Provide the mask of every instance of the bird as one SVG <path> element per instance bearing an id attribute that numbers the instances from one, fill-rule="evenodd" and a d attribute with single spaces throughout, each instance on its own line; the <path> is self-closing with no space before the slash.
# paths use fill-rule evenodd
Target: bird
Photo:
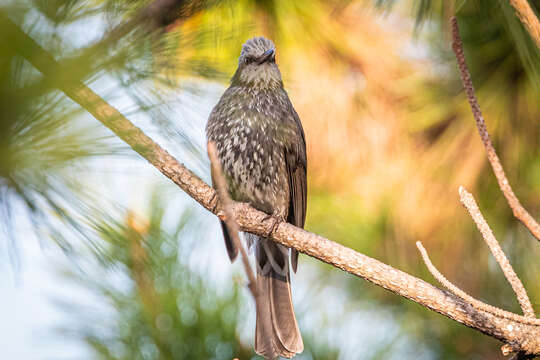
<path id="1" fill-rule="evenodd" d="M 276 52 L 274 42 L 263 37 L 253 37 L 243 44 L 238 61 L 238 66 L 228 87 L 211 112 L 206 127 L 207 140 L 214 142 L 231 198 L 236 201 L 247 203 L 277 220 L 287 222 L 303 229 L 306 217 L 307 195 L 307 164 L 305 135 L 300 119 L 283 85 L 281 74 L 275 59 Z M 299 253 L 294 249 L 290 249 L 267 238 L 246 234 L 247 241 L 254 249 L 258 294 L 256 304 L 255 352 L 270 360 L 279 357 L 290 358 L 303 351 L 303 343 L 293 307 L 290 283 L 290 266 L 296 273 Z M 236 258 L 238 250 L 233 243 L 225 225 L 221 222 L 226 247 L 231 263 Z"/>

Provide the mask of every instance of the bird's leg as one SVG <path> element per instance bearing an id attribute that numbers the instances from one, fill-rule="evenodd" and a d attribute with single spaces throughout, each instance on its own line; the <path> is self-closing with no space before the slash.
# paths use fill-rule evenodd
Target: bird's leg
<path id="1" fill-rule="evenodd" d="M 270 221 L 270 225 L 267 228 L 267 232 L 265 236 L 265 237 L 270 238 L 272 234 L 283 220 L 281 216 L 274 214 L 268 214 L 263 218 L 263 222 Z"/>
<path id="2" fill-rule="evenodd" d="M 225 213 L 221 210 L 221 206 L 218 195 L 217 190 L 215 190 L 209 203 L 210 211 L 218 216 L 221 220 L 225 220 Z"/>

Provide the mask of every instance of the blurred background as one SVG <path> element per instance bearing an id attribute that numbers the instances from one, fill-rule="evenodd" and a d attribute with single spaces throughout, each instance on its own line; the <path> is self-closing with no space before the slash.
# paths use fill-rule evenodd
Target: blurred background
<path id="1" fill-rule="evenodd" d="M 234 71 L 243 41 L 262 34 L 274 40 L 285 86 L 302 120 L 307 138 L 309 195 L 306 228 L 430 282 L 435 282 L 421 261 L 414 242 L 422 240 L 437 267 L 458 286 L 483 301 L 519 313 L 517 300 L 457 197 L 459 184 L 471 190 L 527 289 L 536 311 L 540 311 L 540 246 L 513 217 L 491 171 L 459 79 L 450 46 L 449 19 L 455 13 L 460 24 L 468 62 L 492 139 L 518 197 L 533 216 L 540 217 L 540 54 L 506 1 L 367 0 L 295 1 L 263 0 L 157 0 L 0 0 L 0 354 L 3 359 L 257 359 L 252 349 L 255 312 L 240 263 L 229 264 L 216 218 L 204 210 L 60 90 L 69 81 L 84 82 L 208 183 L 209 175 L 204 132 L 206 120 Z M 302 255 L 297 275 L 293 277 L 293 297 L 306 348 L 299 359 L 502 359 L 500 343 L 384 290 Z M 28 36 L 62 65 L 62 71 L 46 68 L 45 75 L 32 66 L 44 57 L 27 46 Z M 540 1 L 530 0 L 531 7 L 540 12 Z"/>

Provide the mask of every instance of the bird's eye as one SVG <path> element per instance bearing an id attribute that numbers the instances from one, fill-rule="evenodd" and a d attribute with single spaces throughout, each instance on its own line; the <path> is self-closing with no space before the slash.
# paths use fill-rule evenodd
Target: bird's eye
<path id="1" fill-rule="evenodd" d="M 246 58 L 245 56 L 244 63 L 247 64 L 251 63 L 255 61 L 255 58 L 251 56 L 247 56 Z"/>

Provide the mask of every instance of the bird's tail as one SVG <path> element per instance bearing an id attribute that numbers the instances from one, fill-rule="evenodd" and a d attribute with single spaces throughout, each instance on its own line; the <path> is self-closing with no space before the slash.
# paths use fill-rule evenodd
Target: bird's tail
<path id="1" fill-rule="evenodd" d="M 291 294 L 289 271 L 289 249 L 270 240 L 264 239 L 259 239 L 256 244 L 257 272 L 257 282 L 259 293 L 257 305 L 255 345 L 255 351 L 266 358 L 275 360 L 278 356 L 289 358 L 303 351 L 303 343 L 294 312 Z"/>

